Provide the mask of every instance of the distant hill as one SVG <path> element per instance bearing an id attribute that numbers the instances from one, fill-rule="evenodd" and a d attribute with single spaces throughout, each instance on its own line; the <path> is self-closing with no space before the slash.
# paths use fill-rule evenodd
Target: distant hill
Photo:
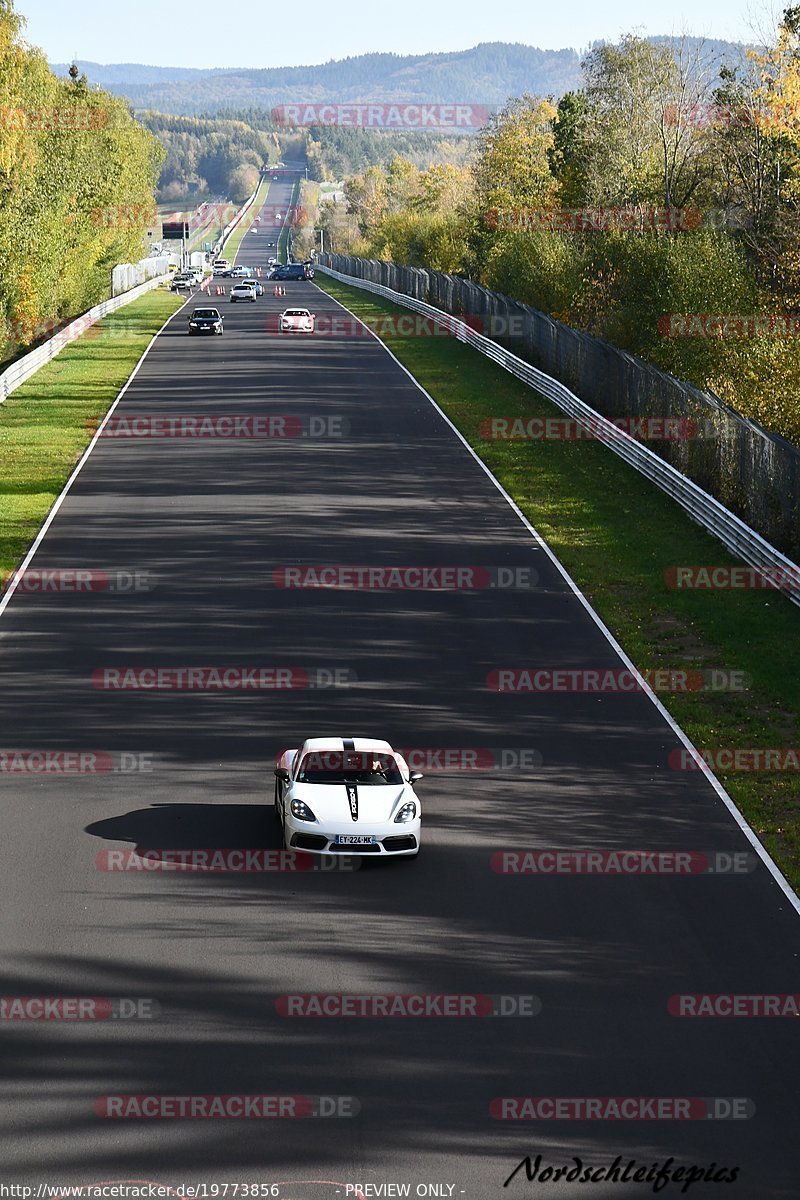
<path id="1" fill-rule="evenodd" d="M 139 64 L 101 64 L 77 61 L 90 82 L 128 99 L 136 110 L 146 109 L 181 115 L 215 114 L 222 110 L 271 107 L 288 102 L 345 103 L 354 101 L 432 103 L 478 103 L 498 108 L 511 96 L 527 92 L 557 97 L 580 84 L 580 57 L 574 49 L 543 50 L 518 43 L 482 43 L 469 50 L 419 56 L 373 53 L 312 66 L 258 69 L 156 67 Z M 710 40 L 705 43 L 706 54 L 716 63 L 739 60 L 744 48 L 741 44 Z M 66 75 L 70 64 L 51 64 L 54 73 Z"/>

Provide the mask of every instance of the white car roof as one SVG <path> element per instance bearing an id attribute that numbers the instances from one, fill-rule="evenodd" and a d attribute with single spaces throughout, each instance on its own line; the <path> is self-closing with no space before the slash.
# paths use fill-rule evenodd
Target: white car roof
<path id="1" fill-rule="evenodd" d="M 319 752 L 344 751 L 344 739 L 340 737 L 319 737 L 306 740 L 301 748 L 300 755 L 311 752 Z M 357 752 L 363 752 L 394 753 L 390 743 L 384 740 L 359 738 L 347 739 L 352 742 L 352 748 Z"/>

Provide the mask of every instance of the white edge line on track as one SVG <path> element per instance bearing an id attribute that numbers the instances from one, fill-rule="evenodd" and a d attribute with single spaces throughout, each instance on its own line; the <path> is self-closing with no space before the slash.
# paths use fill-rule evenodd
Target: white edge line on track
<path id="1" fill-rule="evenodd" d="M 32 560 L 71 489 L 101 435 L 109 419 L 129 388 L 157 339 L 172 319 L 179 314 L 192 297 L 187 297 L 186 302 L 173 312 L 152 337 L 125 383 L 108 410 L 89 444 L 67 480 L 60 494 L 49 511 L 33 543 L 23 561 L 14 573 L 12 581 L 0 602 L 0 617 L 4 613 L 15 593 L 25 571 Z M 81 338 L 77 338 L 75 344 L 80 344 Z"/>
<path id="2" fill-rule="evenodd" d="M 794 892 L 789 883 L 723 786 L 710 769 L 687 735 L 664 706 L 583 594 L 555 554 L 477 453 L 435 400 L 373 330 L 329 293 L 325 292 L 327 296 L 362 325 L 426 398 L 487 476 L 557 569 L 570 589 L 622 661 L 631 671 L 662 717 L 684 746 L 696 756 L 698 766 L 797 914 L 800 915 L 800 898 Z M 386 301 L 384 297 L 377 296 L 376 299 Z M 368 297 L 374 294 L 365 290 Z"/>

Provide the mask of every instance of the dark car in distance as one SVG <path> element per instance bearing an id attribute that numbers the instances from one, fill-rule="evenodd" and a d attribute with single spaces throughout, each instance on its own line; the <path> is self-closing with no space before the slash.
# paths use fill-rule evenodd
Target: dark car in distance
<path id="1" fill-rule="evenodd" d="M 276 268 L 270 277 L 272 280 L 281 281 L 306 280 L 310 278 L 309 271 L 305 264 L 289 264 Z"/>

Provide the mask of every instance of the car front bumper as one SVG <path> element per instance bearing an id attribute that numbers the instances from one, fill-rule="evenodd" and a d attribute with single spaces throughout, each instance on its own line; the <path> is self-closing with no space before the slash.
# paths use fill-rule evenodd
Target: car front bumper
<path id="1" fill-rule="evenodd" d="M 332 822 L 300 822 L 287 813 L 285 830 L 287 847 L 314 854 L 327 855 L 340 853 L 379 857 L 413 856 L 419 851 L 421 837 L 421 821 L 419 817 L 404 823 L 388 822 L 372 822 L 357 831 L 359 835 L 372 836 L 376 839 L 374 843 L 358 845 L 335 843 L 336 835 L 346 836 L 355 834 L 351 822 L 349 826 Z"/>

